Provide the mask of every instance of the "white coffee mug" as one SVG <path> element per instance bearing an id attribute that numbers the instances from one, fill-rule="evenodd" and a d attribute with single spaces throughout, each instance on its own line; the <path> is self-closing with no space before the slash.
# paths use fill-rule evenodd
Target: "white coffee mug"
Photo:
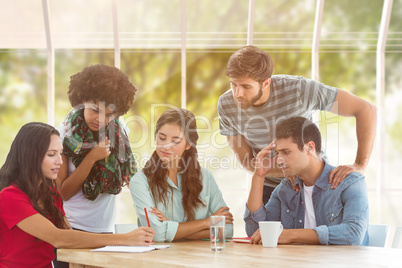
<path id="1" fill-rule="evenodd" d="M 280 221 L 260 221 L 259 224 L 260 231 L 263 247 L 276 247 L 278 242 L 278 239 L 283 230 L 283 226 Z"/>

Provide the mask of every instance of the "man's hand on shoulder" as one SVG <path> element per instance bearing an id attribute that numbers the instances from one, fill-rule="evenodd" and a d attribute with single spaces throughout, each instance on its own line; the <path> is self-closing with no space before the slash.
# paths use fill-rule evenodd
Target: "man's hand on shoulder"
<path id="1" fill-rule="evenodd" d="M 357 172 L 363 174 L 364 174 L 365 169 L 360 165 L 356 163 L 352 164 L 354 165 L 343 165 L 339 166 L 331 171 L 329 177 L 329 183 L 331 183 L 332 184 L 331 189 L 335 189 L 349 174 L 353 172 Z"/>

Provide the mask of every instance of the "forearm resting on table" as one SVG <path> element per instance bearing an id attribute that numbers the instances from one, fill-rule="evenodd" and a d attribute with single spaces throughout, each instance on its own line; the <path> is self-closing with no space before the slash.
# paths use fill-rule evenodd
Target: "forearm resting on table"
<path id="1" fill-rule="evenodd" d="M 54 226 L 50 221 L 39 214 L 35 214 L 19 222 L 17 225 L 20 229 L 29 234 L 58 248 L 88 248 L 99 247 L 107 245 L 123 245 L 131 242 L 129 241 L 128 237 L 133 234 L 117 234 L 113 235 L 109 234 L 97 234 L 67 229 L 60 229 Z M 130 241 L 136 244 L 137 244 L 135 237 Z"/>
<path id="2" fill-rule="evenodd" d="M 194 239 L 196 238 L 189 238 L 196 234 L 202 231 L 208 231 L 209 229 L 209 221 L 206 220 L 208 219 L 200 219 L 202 220 L 197 220 L 186 222 L 179 223 L 179 225 L 175 236 L 173 240 L 186 239 L 184 238 Z M 209 236 L 208 234 L 207 237 L 201 237 L 204 238 L 208 238 Z"/>
<path id="3" fill-rule="evenodd" d="M 88 248 L 101 247 L 107 245 L 123 245 L 127 244 L 123 238 L 122 234 L 116 234 L 112 235 L 108 234 L 97 234 L 79 231 L 71 230 L 63 230 L 59 229 L 59 231 L 52 244 L 55 248 Z"/>
<path id="4" fill-rule="evenodd" d="M 210 230 L 208 229 L 204 229 L 206 230 L 202 230 L 192 234 L 184 238 L 187 239 L 194 239 L 192 240 L 206 239 L 210 238 Z"/>
<path id="5" fill-rule="evenodd" d="M 320 243 L 317 232 L 315 230 L 311 229 L 284 229 L 281 235 L 280 235 L 278 243 L 281 244 L 309 244 L 316 245 L 320 244 Z"/>

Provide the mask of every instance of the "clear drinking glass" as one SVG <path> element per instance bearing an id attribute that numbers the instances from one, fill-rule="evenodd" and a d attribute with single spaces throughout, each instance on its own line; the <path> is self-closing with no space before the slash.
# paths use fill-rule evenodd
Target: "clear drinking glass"
<path id="1" fill-rule="evenodd" d="M 210 247 L 212 251 L 223 251 L 225 247 L 225 220 L 226 222 L 225 216 L 210 216 Z"/>

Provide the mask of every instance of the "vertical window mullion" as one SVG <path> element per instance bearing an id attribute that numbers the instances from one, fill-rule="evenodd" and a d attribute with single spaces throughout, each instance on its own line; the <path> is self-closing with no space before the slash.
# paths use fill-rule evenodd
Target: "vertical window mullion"
<path id="1" fill-rule="evenodd" d="M 377 202 L 379 214 L 378 212 L 379 221 L 381 219 L 381 195 L 384 189 L 383 179 L 385 178 L 385 169 L 384 165 L 385 155 L 385 122 L 384 107 L 385 85 L 385 50 L 393 1 L 391 0 L 385 0 L 384 2 L 382 14 L 376 53 L 376 93 L 377 117 L 377 138 L 376 142 L 377 152 L 377 172 L 376 176 L 378 200 Z"/>
<path id="2" fill-rule="evenodd" d="M 322 18 L 325 0 L 317 0 L 316 11 L 314 27 L 314 30 L 312 44 L 312 71 L 311 75 L 313 80 L 315 80 L 319 81 L 319 54 L 320 44 L 321 34 Z M 315 110 L 312 114 L 312 119 L 318 126 L 319 116 L 319 112 Z"/>
<path id="3" fill-rule="evenodd" d="M 54 125 L 55 117 L 55 85 L 54 81 L 55 65 L 55 57 L 52 37 L 51 22 L 50 15 L 49 0 L 42 0 L 43 13 L 45 28 L 47 48 L 47 90 L 47 121 L 49 125 Z"/>
<path id="4" fill-rule="evenodd" d="M 121 55 L 120 44 L 119 33 L 118 14 L 118 0 L 112 0 L 112 4 L 113 6 L 112 10 L 113 14 L 113 21 L 114 41 L 114 54 L 115 56 L 114 61 L 115 67 L 120 69 L 121 63 Z"/>
<path id="5" fill-rule="evenodd" d="M 186 17 L 186 0 L 182 0 L 182 6 L 181 27 L 181 106 L 182 108 L 186 108 L 186 34 L 187 29 L 186 24 L 187 24 Z"/>
<path id="6" fill-rule="evenodd" d="M 247 41 L 247 45 L 252 45 L 253 43 L 254 26 L 255 8 L 255 0 L 249 0 L 249 5 L 248 24 L 248 28 Z"/>

